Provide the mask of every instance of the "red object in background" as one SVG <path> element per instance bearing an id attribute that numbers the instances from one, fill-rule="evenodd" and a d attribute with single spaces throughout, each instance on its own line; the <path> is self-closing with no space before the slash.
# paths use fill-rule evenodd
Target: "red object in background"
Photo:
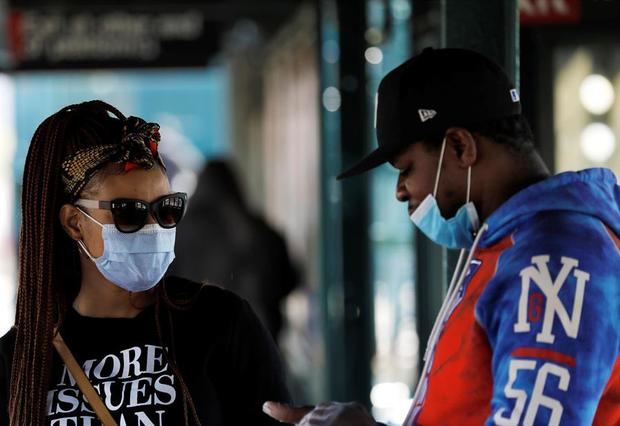
<path id="1" fill-rule="evenodd" d="M 10 12 L 8 23 L 8 35 L 9 49 L 15 62 L 19 62 L 22 60 L 24 52 L 24 48 L 22 16 L 21 12 L 17 11 Z"/>
<path id="2" fill-rule="evenodd" d="M 522 25 L 538 25 L 553 24 L 576 23 L 580 22 L 582 14 L 582 0 L 519 0 L 520 21 Z"/>

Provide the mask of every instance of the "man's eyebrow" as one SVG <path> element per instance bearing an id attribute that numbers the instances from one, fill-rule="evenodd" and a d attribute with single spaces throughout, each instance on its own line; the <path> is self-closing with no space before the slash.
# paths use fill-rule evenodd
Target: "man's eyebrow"
<path id="1" fill-rule="evenodd" d="M 403 164 L 404 162 L 404 160 L 399 160 L 401 161 L 396 160 L 388 161 L 388 163 L 394 168 L 399 170 L 405 167 Z"/>

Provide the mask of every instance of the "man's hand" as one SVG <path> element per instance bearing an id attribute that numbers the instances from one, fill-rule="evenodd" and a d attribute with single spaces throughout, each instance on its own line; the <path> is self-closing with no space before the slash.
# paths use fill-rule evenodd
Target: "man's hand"
<path id="1" fill-rule="evenodd" d="M 321 404 L 315 407 L 294 407 L 284 404 L 273 402 L 266 402 L 263 407 L 264 412 L 280 422 L 295 424 L 299 426 L 374 426 L 378 425 L 362 405 L 354 402 L 350 403 L 340 403 L 332 402 Z"/>
<path id="2" fill-rule="evenodd" d="M 265 403 L 263 406 L 263 411 L 272 418 L 284 423 L 297 424 L 309 413 L 316 407 L 310 406 L 296 407 L 285 404 L 270 401 Z"/>

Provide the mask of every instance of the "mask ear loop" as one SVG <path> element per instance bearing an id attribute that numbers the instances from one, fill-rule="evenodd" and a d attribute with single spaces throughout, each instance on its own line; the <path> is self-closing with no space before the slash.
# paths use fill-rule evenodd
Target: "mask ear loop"
<path id="1" fill-rule="evenodd" d="M 78 245 L 90 260 L 95 263 L 96 261 L 96 259 L 90 254 L 82 240 L 77 240 Z"/>
<path id="2" fill-rule="evenodd" d="M 470 202 L 470 198 L 471 192 L 470 194 L 471 186 L 472 174 L 472 170 L 471 165 L 468 169 L 467 184 L 467 192 L 466 203 L 468 203 Z"/>
<path id="3" fill-rule="evenodd" d="M 76 241 L 82 250 L 91 261 L 96 262 L 96 259 L 90 254 L 83 241 L 81 240 Z M 102 224 L 79 207 L 81 206 L 76 206 L 77 209 L 88 218 L 103 228 L 103 224 Z"/>
<path id="4" fill-rule="evenodd" d="M 441 172 L 441 168 L 446 148 L 447 141 L 447 137 L 444 137 L 441 150 L 438 166 L 433 194 L 433 197 L 436 198 Z"/>
<path id="5" fill-rule="evenodd" d="M 467 199 L 466 204 L 469 215 L 474 231 L 474 235 L 476 235 L 479 229 L 480 225 L 479 221 L 479 217 L 475 207 L 472 202 L 470 205 L 471 195 L 471 191 L 472 169 L 471 165 L 468 169 L 467 186 Z"/>
<path id="6" fill-rule="evenodd" d="M 441 172 L 441 168 L 443 160 L 445 153 L 447 142 L 447 137 L 444 137 L 441 150 L 436 178 L 434 188 L 433 195 L 436 199 Z M 470 203 L 471 188 L 472 174 L 472 170 L 471 166 L 468 167 L 467 184 L 467 190 L 466 203 Z"/>
<path id="7" fill-rule="evenodd" d="M 97 224 L 102 228 L 104 228 L 104 225 L 98 221 L 90 215 L 83 210 L 79 205 L 74 206 L 83 214 L 88 218 Z"/>

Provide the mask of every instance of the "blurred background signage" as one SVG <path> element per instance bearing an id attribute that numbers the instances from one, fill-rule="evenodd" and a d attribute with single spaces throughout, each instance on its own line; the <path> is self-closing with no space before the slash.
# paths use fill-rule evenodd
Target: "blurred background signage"
<path id="1" fill-rule="evenodd" d="M 547 24 L 570 23 L 578 23 L 581 19 L 581 0 L 520 0 L 520 23 L 525 25 L 532 24 Z"/>
<path id="2" fill-rule="evenodd" d="M 8 44 L 12 68 L 24 69 L 139 67 L 205 66 L 208 58 L 218 47 L 217 26 L 207 22 L 204 12 L 194 9 L 131 11 L 116 7 L 113 10 L 90 9 L 85 10 L 44 9 L 38 8 L 11 9 L 8 18 Z"/>

